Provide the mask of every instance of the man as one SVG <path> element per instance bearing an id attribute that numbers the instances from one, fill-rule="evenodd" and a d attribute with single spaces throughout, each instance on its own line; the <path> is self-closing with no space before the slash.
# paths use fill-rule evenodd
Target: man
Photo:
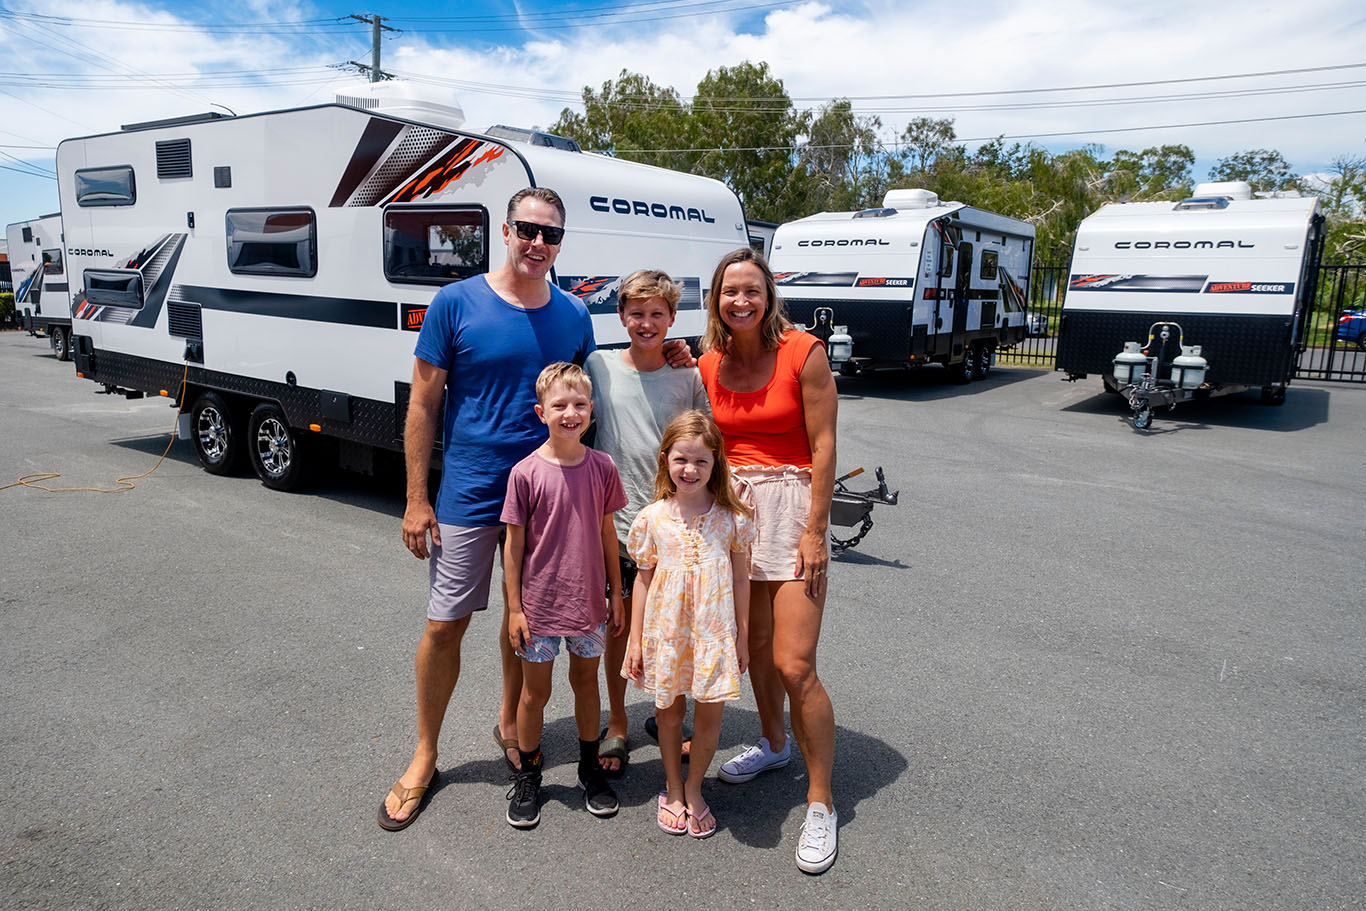
<path id="1" fill-rule="evenodd" d="M 533 411 L 536 377 L 546 365 L 560 360 L 581 364 L 595 348 L 590 317 L 582 302 L 547 281 L 564 237 L 565 209 L 560 197 L 549 188 L 527 188 L 513 195 L 502 231 L 508 259 L 498 270 L 443 287 L 427 311 L 417 345 L 405 432 L 407 504 L 402 527 L 403 544 L 419 559 L 429 559 L 431 585 L 427 624 L 416 655 L 418 743 L 410 764 L 379 808 L 379 825 L 394 832 L 414 822 L 436 777 L 437 743 L 446 708 L 459 674 L 460 645 L 472 613 L 487 606 L 494 555 L 503 526 L 500 519 L 510 468 L 539 445 L 545 433 Z M 511 767 L 515 755 L 516 709 L 521 690 L 521 667 L 509 644 L 505 611 L 500 637 L 503 666 L 503 695 L 497 738 L 514 746 L 504 754 Z M 443 474 L 434 509 L 427 497 L 427 479 L 444 390 L 445 394 Z"/>

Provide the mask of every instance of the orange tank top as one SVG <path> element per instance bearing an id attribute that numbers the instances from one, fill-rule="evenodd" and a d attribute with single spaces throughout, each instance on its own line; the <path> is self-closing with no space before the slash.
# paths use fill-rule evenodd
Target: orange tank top
<path id="1" fill-rule="evenodd" d="M 765 386 L 755 392 L 735 392 L 722 385 L 718 377 L 722 354 L 717 351 L 706 352 L 697 363 L 708 394 L 714 418 L 724 437 L 727 458 L 732 467 L 788 465 L 809 470 L 812 466 L 811 451 L 804 418 L 804 408 L 799 377 L 809 355 L 822 342 L 808 333 L 792 330 L 780 339 L 773 375 Z"/>

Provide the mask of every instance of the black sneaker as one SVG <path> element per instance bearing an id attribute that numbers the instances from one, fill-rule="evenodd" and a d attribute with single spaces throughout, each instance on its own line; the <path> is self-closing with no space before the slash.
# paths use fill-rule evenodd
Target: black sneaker
<path id="1" fill-rule="evenodd" d="M 507 795 L 510 802 L 506 817 L 508 824 L 518 828 L 533 828 L 539 823 L 539 795 L 542 777 L 539 769 L 535 771 L 517 771 L 513 777 L 513 783 Z"/>
<path id="2" fill-rule="evenodd" d="M 609 817 L 618 813 L 619 805 L 617 795 L 609 784 L 601 767 L 595 763 L 579 770 L 578 787 L 584 790 L 584 803 L 589 812 L 598 817 Z"/>

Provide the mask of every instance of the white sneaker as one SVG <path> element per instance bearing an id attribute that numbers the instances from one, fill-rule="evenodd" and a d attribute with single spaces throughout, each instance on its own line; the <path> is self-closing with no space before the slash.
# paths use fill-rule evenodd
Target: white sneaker
<path id="1" fill-rule="evenodd" d="M 761 736 L 757 745 L 749 747 L 740 754 L 724 763 L 718 771 L 718 778 L 729 783 L 741 783 L 749 781 L 763 772 L 786 766 L 790 760 L 791 750 L 791 736 L 786 739 L 782 752 L 773 752 L 766 738 Z"/>
<path id="2" fill-rule="evenodd" d="M 823 873 L 834 863 L 837 852 L 837 812 L 821 804 L 813 802 L 809 805 L 795 854 L 797 868 L 809 874 Z"/>

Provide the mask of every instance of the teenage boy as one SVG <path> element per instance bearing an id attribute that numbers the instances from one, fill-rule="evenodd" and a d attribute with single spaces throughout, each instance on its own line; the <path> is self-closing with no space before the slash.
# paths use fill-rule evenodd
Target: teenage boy
<path id="1" fill-rule="evenodd" d="M 579 740 L 578 785 L 584 791 L 585 807 L 595 816 L 608 817 L 618 812 L 618 800 L 598 762 L 597 728 L 601 709 L 597 671 L 607 635 L 609 583 L 611 632 L 617 636 L 624 630 L 618 543 L 612 514 L 628 502 L 611 458 L 581 443 L 592 414 L 592 383 L 581 367 L 556 362 L 543 370 L 537 381 L 535 415 L 548 427 L 547 441 L 512 468 L 501 518 L 506 524 L 504 571 L 507 586 L 509 642 L 522 661 L 522 691 L 516 715 L 521 767 L 515 772 L 506 819 L 513 827 L 530 828 L 538 823 L 543 761 L 540 745 L 546 705 L 551 695 L 553 664 L 562 640 L 569 655 L 569 682 L 573 691 Z"/>
<path id="2" fill-rule="evenodd" d="M 642 268 L 625 278 L 618 292 L 618 315 L 630 338 L 629 347 L 619 350 L 600 350 L 590 354 L 584 366 L 593 384 L 593 402 L 596 431 L 594 447 L 610 456 L 618 470 L 630 505 L 614 514 L 618 540 L 624 543 L 639 510 L 654 500 L 659 446 L 665 427 L 682 412 L 695 409 L 711 413 L 705 389 L 697 368 L 669 369 L 663 347 L 665 336 L 675 320 L 682 287 L 663 271 Z M 620 544 L 624 618 L 621 634 L 608 636 L 604 661 L 610 715 L 599 749 L 599 762 L 610 777 L 622 774 L 628 761 L 627 724 L 625 697 L 627 680 L 620 673 L 626 650 L 631 610 L 631 593 L 637 569 Z"/>

